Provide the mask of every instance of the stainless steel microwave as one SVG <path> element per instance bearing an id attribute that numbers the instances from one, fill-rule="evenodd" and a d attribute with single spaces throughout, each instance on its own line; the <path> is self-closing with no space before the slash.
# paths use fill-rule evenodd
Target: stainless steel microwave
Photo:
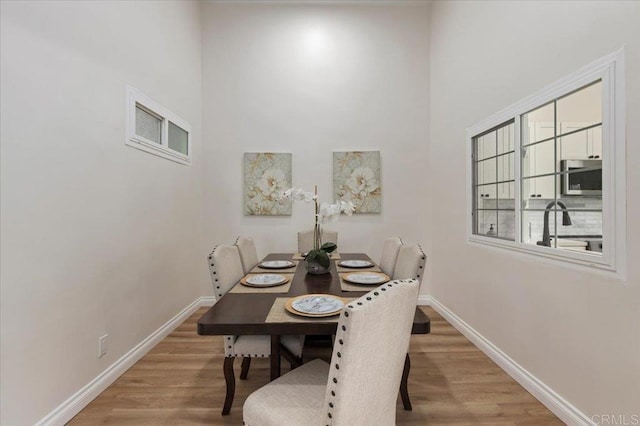
<path id="1" fill-rule="evenodd" d="M 602 160 L 590 159 L 588 160 L 561 160 L 562 174 L 561 183 L 562 195 L 577 195 L 602 196 Z"/>

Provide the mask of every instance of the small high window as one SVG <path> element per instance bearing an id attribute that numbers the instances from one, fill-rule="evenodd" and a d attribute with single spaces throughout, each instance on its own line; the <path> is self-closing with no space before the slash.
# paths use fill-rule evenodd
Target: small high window
<path id="1" fill-rule="evenodd" d="M 127 135 L 126 144 L 150 153 L 184 164 L 191 164 L 190 126 L 187 122 L 136 89 L 131 87 L 127 87 L 128 110 L 127 115 Z"/>

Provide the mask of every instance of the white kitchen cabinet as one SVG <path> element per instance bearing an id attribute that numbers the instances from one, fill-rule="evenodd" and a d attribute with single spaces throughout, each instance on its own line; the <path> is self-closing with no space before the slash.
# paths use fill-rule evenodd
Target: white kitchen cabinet
<path id="1" fill-rule="evenodd" d="M 498 154 L 504 154 L 497 157 L 497 182 L 513 181 L 515 179 L 514 162 L 514 141 L 515 137 L 513 124 L 497 130 L 497 150 Z M 498 199 L 513 199 L 515 196 L 514 185 L 505 183 L 498 185 L 497 192 Z"/>
<path id="2" fill-rule="evenodd" d="M 483 200 L 508 199 L 514 199 L 515 195 L 514 184 L 515 177 L 514 166 L 514 146 L 515 142 L 514 125 L 510 124 L 478 138 L 476 146 L 476 181 L 478 185 L 477 190 L 479 206 Z M 495 201 L 492 205 L 495 209 Z M 497 182 L 506 182 L 501 184 Z"/>
<path id="3" fill-rule="evenodd" d="M 559 169 L 559 164 L 555 164 L 554 147 L 554 142 L 552 138 L 551 140 L 524 147 L 524 152 L 522 164 L 522 171 L 523 177 L 535 176 L 553 173 Z M 551 199 L 555 198 L 556 179 L 553 176 L 549 177 L 525 179 L 523 186 L 523 198 L 534 198 Z M 531 122 L 529 128 L 529 141 L 539 141 L 554 137 L 554 127 L 552 123 Z"/>
<path id="4" fill-rule="evenodd" d="M 592 123 L 560 123 L 559 129 L 561 134 L 577 131 L 577 132 L 570 135 L 559 138 L 561 159 L 565 160 L 582 159 L 602 159 L 602 128 L 599 126 L 580 131 L 577 130 L 583 129 Z"/>
<path id="5" fill-rule="evenodd" d="M 481 199 L 496 198 L 496 187 L 495 183 L 497 178 L 496 169 L 496 157 L 484 160 L 477 163 L 477 170 L 478 174 L 477 178 L 478 188 L 477 186 L 478 196 Z"/>

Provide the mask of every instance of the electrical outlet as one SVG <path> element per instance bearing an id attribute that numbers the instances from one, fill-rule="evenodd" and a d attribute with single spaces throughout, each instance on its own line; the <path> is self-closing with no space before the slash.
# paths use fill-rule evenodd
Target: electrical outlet
<path id="1" fill-rule="evenodd" d="M 107 354 L 108 348 L 108 334 L 105 334 L 99 338 L 99 346 L 98 357 L 100 358 Z"/>

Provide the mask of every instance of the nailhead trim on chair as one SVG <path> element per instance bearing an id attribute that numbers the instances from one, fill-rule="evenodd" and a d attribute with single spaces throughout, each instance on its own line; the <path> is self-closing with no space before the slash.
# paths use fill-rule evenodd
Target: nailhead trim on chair
<path id="1" fill-rule="evenodd" d="M 419 244 L 417 244 L 418 248 L 422 254 L 421 260 L 422 260 L 421 264 L 419 265 L 419 269 L 423 269 L 424 266 L 426 262 L 426 255 L 421 245 Z M 417 273 L 417 278 L 419 282 L 421 282 L 419 273 Z"/>
<path id="2" fill-rule="evenodd" d="M 210 263 L 210 271 L 212 279 L 214 282 L 218 282 L 217 276 L 217 272 L 215 269 L 215 265 L 213 261 L 213 257 L 216 250 L 218 249 L 219 245 L 216 245 L 210 254 L 209 254 L 208 258 L 211 262 Z M 214 292 L 217 294 L 217 298 L 221 298 L 222 297 L 222 293 L 220 291 L 220 286 L 216 286 L 215 289 L 218 291 Z"/>
<path id="3" fill-rule="evenodd" d="M 333 367 L 335 369 L 333 372 L 334 376 L 328 386 L 334 386 L 330 383 L 337 384 L 338 382 L 338 378 L 340 366 L 339 363 L 342 356 L 341 351 L 336 351 L 336 355 L 338 360 Z M 328 401 L 328 408 L 327 415 L 329 419 L 332 419 L 332 410 L 335 405 L 333 400 Z M 390 282 L 385 285 L 384 283 L 381 287 L 377 288 L 382 291 L 386 291 L 385 287 L 389 288 L 393 287 L 394 283 Z M 349 312 L 345 308 L 342 313 L 345 318 L 343 322 L 347 323 L 349 320 L 345 319 L 349 317 Z M 336 397 L 335 389 L 331 389 L 330 393 L 332 398 Z M 341 333 L 345 332 L 347 327 L 344 323 L 341 327 Z M 373 294 L 375 297 L 380 295 L 379 291 L 374 291 L 368 294 Z M 338 341 L 340 345 L 344 344 L 343 338 L 339 338 Z M 402 283 L 407 282 L 407 280 L 398 280 L 397 283 Z M 372 300 L 371 295 L 365 298 L 368 301 Z M 347 308 L 354 309 L 353 305 L 347 305 Z M 357 302 L 357 305 L 363 305 L 363 302 Z M 332 422 L 331 420 L 327 426 L 329 426 Z"/>
<path id="4" fill-rule="evenodd" d="M 270 354 L 240 354 L 234 353 L 232 342 L 238 337 L 234 335 L 223 336 L 227 344 L 225 348 L 225 357 L 231 358 L 234 357 L 262 357 L 260 358 L 270 357 Z M 212 251 L 207 258 L 212 261 L 209 263 L 211 267 L 210 270 L 211 276 L 213 280 L 217 284 L 215 287 L 215 293 L 218 299 L 224 296 L 220 290 L 219 280 L 217 277 L 217 272 L 215 269 L 215 264 L 213 261 L 213 257 L 216 250 L 218 249 L 219 245 L 216 245 Z"/>

